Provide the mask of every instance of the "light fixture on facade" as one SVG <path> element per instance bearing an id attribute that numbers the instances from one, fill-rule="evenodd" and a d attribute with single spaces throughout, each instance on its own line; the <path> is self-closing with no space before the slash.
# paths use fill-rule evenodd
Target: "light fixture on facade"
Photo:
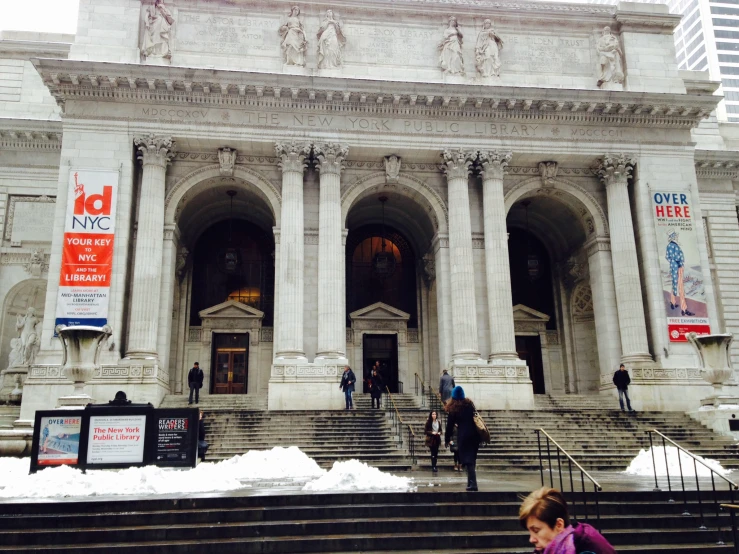
<path id="1" fill-rule="evenodd" d="M 372 261 L 372 274 L 379 279 L 385 279 L 390 277 L 394 274 L 396 267 L 396 260 L 392 251 L 386 252 L 386 240 L 385 225 L 384 206 L 388 199 L 388 196 L 380 196 L 379 200 L 382 206 L 382 224 L 381 251 L 376 253 Z"/>
<path id="2" fill-rule="evenodd" d="M 528 277 L 531 282 L 538 280 L 540 273 L 540 264 L 539 259 L 536 253 L 532 252 L 530 244 L 530 234 L 528 212 L 528 208 L 530 204 L 530 200 L 524 200 L 522 203 L 525 209 L 526 219 L 526 228 L 527 236 L 526 240 L 527 260 L 527 271 Z"/>
<path id="3" fill-rule="evenodd" d="M 229 190 L 225 193 L 230 197 L 229 230 L 228 246 L 224 249 L 219 257 L 220 264 L 224 272 L 229 273 L 236 273 L 240 265 L 240 259 L 238 250 L 232 246 L 232 231 L 233 209 L 233 200 L 237 192 L 233 190 Z"/>

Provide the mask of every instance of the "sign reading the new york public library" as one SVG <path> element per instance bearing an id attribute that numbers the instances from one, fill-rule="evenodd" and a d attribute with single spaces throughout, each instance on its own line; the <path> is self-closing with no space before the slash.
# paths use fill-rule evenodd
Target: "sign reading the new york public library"
<path id="1" fill-rule="evenodd" d="M 135 466 L 154 465 L 165 467 L 196 467 L 198 440 L 198 410 L 189 408 L 179 409 L 155 409 L 150 405 L 139 404 L 130 406 L 100 405 L 89 405 L 83 410 L 53 410 L 36 412 L 31 458 L 31 473 L 49 466 L 66 465 L 83 469 L 123 468 Z"/>
<path id="2" fill-rule="evenodd" d="M 71 169 L 69 173 L 68 194 L 56 315 L 56 324 L 102 326 L 107 324 L 110 284 L 112 271 L 116 201 L 118 189 L 118 172 L 83 169 Z"/>
<path id="3" fill-rule="evenodd" d="M 709 334 L 710 330 L 702 267 L 698 247 L 698 237 L 693 218 L 693 207 L 691 195 L 686 191 L 678 191 L 664 192 L 652 192 L 653 214 L 656 232 L 663 289 L 663 295 L 667 318 L 670 342 L 687 342 L 687 333 Z"/>

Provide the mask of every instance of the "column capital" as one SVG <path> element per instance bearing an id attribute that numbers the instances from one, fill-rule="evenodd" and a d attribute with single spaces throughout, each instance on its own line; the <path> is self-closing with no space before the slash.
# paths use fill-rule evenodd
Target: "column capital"
<path id="1" fill-rule="evenodd" d="M 484 180 L 491 178 L 502 179 L 505 173 L 505 169 L 510 162 L 513 154 L 509 151 L 501 151 L 487 150 L 479 152 L 479 161 L 482 167 L 481 173 Z"/>
<path id="2" fill-rule="evenodd" d="M 317 161 L 316 166 L 321 174 L 333 174 L 340 175 L 345 160 L 348 155 L 348 146 L 337 143 L 317 143 L 313 145 L 314 154 Z"/>
<path id="3" fill-rule="evenodd" d="M 610 238 L 606 237 L 600 237 L 596 236 L 588 240 L 583 246 L 587 254 L 588 258 L 594 255 L 598 252 L 603 251 L 611 251 L 611 243 Z"/>
<path id="4" fill-rule="evenodd" d="M 174 156 L 175 141 L 171 137 L 161 136 L 157 136 L 153 134 L 149 134 L 144 136 L 134 138 L 134 144 L 139 151 L 138 158 L 142 161 L 142 165 L 157 165 L 165 168 Z"/>
<path id="5" fill-rule="evenodd" d="M 470 168 L 477 155 L 477 151 L 466 151 L 459 149 L 453 150 L 445 150 L 441 152 L 442 163 L 440 169 L 446 174 L 448 179 L 463 178 L 466 180 L 470 173 Z"/>
<path id="6" fill-rule="evenodd" d="M 281 228 L 276 226 L 273 226 L 272 231 L 273 229 L 274 241 L 276 245 L 280 243 L 281 232 Z"/>
<path id="7" fill-rule="evenodd" d="M 283 173 L 292 172 L 302 173 L 307 165 L 306 159 L 309 155 L 312 147 L 309 142 L 291 141 L 275 142 L 275 151 L 280 160 L 278 164 Z"/>
<path id="8" fill-rule="evenodd" d="M 621 183 L 626 184 L 627 180 L 631 173 L 636 162 L 633 157 L 623 153 L 607 154 L 599 160 L 596 169 L 597 174 L 607 187 L 614 183 Z"/>

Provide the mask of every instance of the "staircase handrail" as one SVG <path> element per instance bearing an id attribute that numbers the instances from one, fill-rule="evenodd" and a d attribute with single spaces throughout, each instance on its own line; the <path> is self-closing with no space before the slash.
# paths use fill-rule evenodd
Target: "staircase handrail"
<path id="1" fill-rule="evenodd" d="M 562 471 L 562 465 L 560 459 L 560 453 L 564 455 L 568 462 L 570 492 L 575 493 L 575 489 L 573 477 L 573 463 L 582 476 L 580 480 L 584 515 L 584 519 L 588 519 L 587 494 L 585 488 L 585 476 L 592 483 L 595 503 L 596 517 L 597 522 L 595 527 L 600 528 L 600 510 L 599 506 L 598 493 L 603 490 L 602 486 L 550 435 L 543 428 L 535 429 L 537 436 L 537 441 L 539 457 L 539 466 L 542 486 L 545 486 L 544 471 L 542 454 L 541 435 L 544 435 L 546 441 L 546 453 L 549 467 L 548 469 L 550 477 L 550 486 L 554 488 L 554 473 L 552 469 L 552 457 L 550 448 L 550 444 L 554 445 L 556 449 L 557 463 L 560 485 L 559 487 L 560 491 L 565 492 L 566 482 L 563 478 Z M 573 493 L 571 501 L 573 519 L 577 522 L 577 505 L 576 498 Z"/>
<path id="2" fill-rule="evenodd" d="M 421 407 L 424 408 L 426 407 L 426 386 L 425 382 L 421 376 L 417 373 L 418 372 L 414 373 L 415 377 L 415 395 L 418 396 L 419 390 L 418 386 L 420 381 L 421 387 Z"/>
<path id="3" fill-rule="evenodd" d="M 739 537 L 737 531 L 736 512 L 739 511 L 739 506 L 732 504 L 724 504 L 726 503 L 720 505 L 721 509 L 729 510 L 732 530 L 732 537 L 734 545 L 734 550 L 735 554 L 739 554 Z"/>
<path id="4" fill-rule="evenodd" d="M 416 454 L 416 435 L 411 425 L 403 420 L 388 386 L 386 386 L 386 391 L 394 410 L 389 410 L 390 416 L 394 420 L 396 427 L 396 431 L 400 440 L 401 448 L 403 440 L 402 427 L 403 425 L 407 427 L 407 432 L 408 448 L 412 464 L 416 465 L 417 461 Z M 386 401 L 386 411 L 390 404 Z"/>
<path id="5" fill-rule="evenodd" d="M 652 435 L 654 434 L 661 438 L 664 453 L 666 474 L 669 492 L 672 497 L 672 489 L 666 447 L 666 443 L 673 445 L 678 450 L 678 464 L 684 503 L 683 515 L 689 516 L 687 496 L 680 452 L 683 452 L 693 460 L 697 496 L 701 523 L 699 529 L 706 529 L 697 465 L 699 463 L 710 471 L 712 488 L 718 531 L 718 544 L 725 544 L 722 540 L 720 520 L 720 503 L 716 489 L 715 476 L 719 477 L 727 483 L 730 497 L 730 504 L 734 504 L 734 491 L 739 490 L 739 486 L 733 481 L 712 468 L 697 456 L 655 428 L 646 431 L 649 437 L 655 483 L 655 491 L 660 491 L 658 480 Z M 671 497 L 669 502 L 675 502 Z"/>

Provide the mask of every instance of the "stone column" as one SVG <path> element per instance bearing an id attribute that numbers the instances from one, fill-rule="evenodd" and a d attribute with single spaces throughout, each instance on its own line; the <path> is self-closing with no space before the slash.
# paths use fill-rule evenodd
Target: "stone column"
<path id="1" fill-rule="evenodd" d="M 508 235 L 506 225 L 506 212 L 503 189 L 503 181 L 504 171 L 511 158 L 511 152 L 481 151 L 480 162 L 482 166 L 485 261 L 491 353 L 488 360 L 501 359 L 518 359 L 515 347 L 515 340 L 508 249 Z"/>
<path id="2" fill-rule="evenodd" d="M 277 280 L 279 284 L 280 300 L 277 305 L 279 312 L 274 330 L 274 349 L 276 358 L 305 359 L 303 343 L 304 315 L 304 224 L 303 173 L 306 166 L 306 158 L 310 153 L 311 147 L 309 143 L 287 142 L 275 144 L 277 155 L 280 159 L 279 165 L 282 170 L 282 195 L 280 240 Z"/>
<path id="3" fill-rule="evenodd" d="M 166 166 L 173 156 L 174 141 L 169 137 L 149 135 L 134 139 L 143 168 L 138 209 L 137 228 L 137 237 L 135 245 L 135 262 L 133 274 L 129 335 L 126 358 L 157 358 L 157 336 L 162 274 L 162 260 L 164 233 L 164 207 Z"/>
<path id="4" fill-rule="evenodd" d="M 340 178 L 343 163 L 348 153 L 348 147 L 338 144 L 323 143 L 314 145 L 314 151 L 320 176 L 318 272 L 318 335 L 316 359 L 346 359 L 346 341 L 344 273 L 345 269 L 344 250 L 342 246 L 343 225 L 341 215 Z"/>
<path id="5" fill-rule="evenodd" d="M 613 269 L 619 324 L 621 336 L 622 362 L 635 364 L 652 362 L 648 346 L 641 282 L 638 263 L 634 230 L 627 187 L 630 174 L 633 168 L 634 161 L 624 154 L 606 155 L 600 162 L 598 173 L 606 186 Z"/>
<path id="6" fill-rule="evenodd" d="M 445 150 L 442 154 L 442 169 L 446 174 L 448 182 L 449 242 L 452 331 L 452 360 L 480 359 L 477 330 L 473 257 L 468 185 L 468 177 L 475 153 L 458 150 Z"/>

